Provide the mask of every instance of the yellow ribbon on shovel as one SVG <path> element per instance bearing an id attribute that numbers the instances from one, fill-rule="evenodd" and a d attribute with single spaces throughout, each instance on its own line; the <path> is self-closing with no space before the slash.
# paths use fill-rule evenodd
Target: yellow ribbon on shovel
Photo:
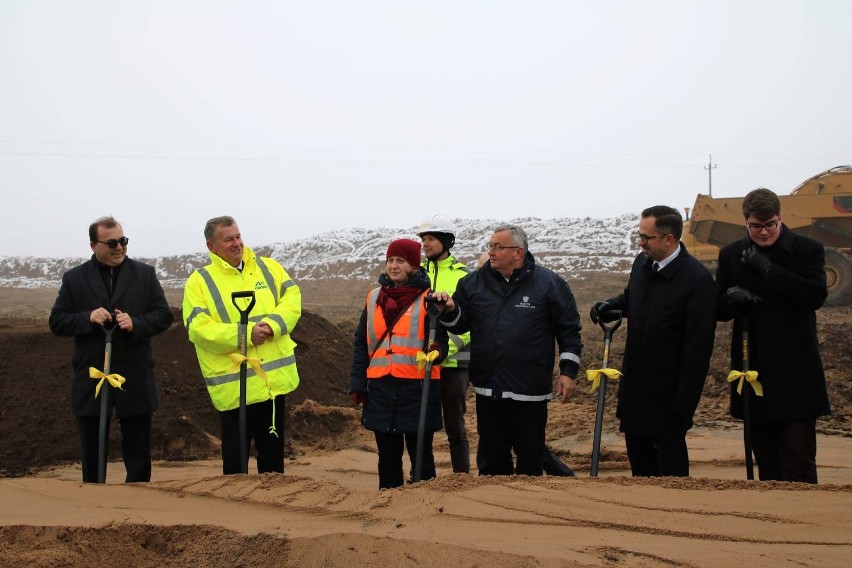
<path id="1" fill-rule="evenodd" d="M 427 364 L 427 362 L 431 362 L 435 360 L 439 355 L 439 351 L 433 350 L 428 352 L 428 354 L 422 351 L 418 351 L 416 355 L 416 359 L 419 370 L 424 371 Z"/>
<path id="2" fill-rule="evenodd" d="M 746 381 L 751 385 L 754 391 L 757 396 L 763 396 L 763 391 L 762 384 L 757 379 L 758 375 L 758 371 L 741 371 L 731 370 L 726 381 L 730 383 L 734 381 L 739 380 L 737 387 L 737 393 L 742 395 L 743 382 Z"/>
<path id="3" fill-rule="evenodd" d="M 256 375 L 260 377 L 269 385 L 269 379 L 262 367 L 261 360 L 256 358 L 250 358 L 239 353 L 232 353 L 228 355 L 234 364 L 228 371 L 231 372 L 238 370 L 242 362 L 246 362 L 255 371 Z M 272 404 L 272 424 L 269 429 L 269 432 L 277 437 L 277 432 L 275 426 L 275 421 L 276 409 L 273 395 Z"/>
<path id="4" fill-rule="evenodd" d="M 599 387 L 601 378 L 605 375 L 608 379 L 617 380 L 623 375 L 620 371 L 612 368 L 604 368 L 602 369 L 591 369 L 586 371 L 587 379 L 593 382 L 589 393 L 594 393 Z"/>
<path id="5" fill-rule="evenodd" d="M 121 374 L 113 373 L 108 375 L 93 367 L 89 367 L 89 374 L 90 378 L 99 380 L 95 390 L 95 398 L 97 398 L 105 380 L 111 385 L 116 388 L 123 390 L 122 385 L 127 381 Z"/>
<path id="6" fill-rule="evenodd" d="M 268 383 L 268 377 L 262 367 L 261 359 L 251 358 L 238 353 L 232 353 L 228 355 L 234 364 L 229 371 L 230 372 L 238 370 L 242 362 L 246 362 L 255 372 L 258 376 L 264 379 Z"/>

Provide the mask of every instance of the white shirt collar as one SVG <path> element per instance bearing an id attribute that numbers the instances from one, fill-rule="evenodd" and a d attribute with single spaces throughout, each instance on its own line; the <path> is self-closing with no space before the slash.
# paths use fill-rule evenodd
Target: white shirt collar
<path id="1" fill-rule="evenodd" d="M 676 250 L 670 255 L 664 259 L 658 262 L 658 266 L 659 266 L 658 270 L 662 270 L 669 264 L 679 255 L 681 248 L 680 243 Z"/>

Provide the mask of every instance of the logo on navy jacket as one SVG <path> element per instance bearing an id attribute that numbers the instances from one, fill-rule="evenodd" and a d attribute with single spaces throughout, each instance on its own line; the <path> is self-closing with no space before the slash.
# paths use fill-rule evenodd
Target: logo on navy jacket
<path id="1" fill-rule="evenodd" d="M 536 309 L 536 306 L 529 303 L 530 298 L 528 297 L 530 296 L 523 296 L 522 301 L 514 306 L 514 307 L 524 309 Z"/>

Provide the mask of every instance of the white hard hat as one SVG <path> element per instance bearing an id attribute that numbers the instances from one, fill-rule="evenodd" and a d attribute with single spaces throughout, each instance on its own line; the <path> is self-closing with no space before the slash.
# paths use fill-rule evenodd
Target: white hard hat
<path id="1" fill-rule="evenodd" d="M 428 218 L 421 223 L 418 228 L 416 234 L 422 237 L 423 234 L 430 233 L 439 233 L 448 234 L 455 238 L 457 230 L 455 225 L 447 216 L 438 214 Z"/>

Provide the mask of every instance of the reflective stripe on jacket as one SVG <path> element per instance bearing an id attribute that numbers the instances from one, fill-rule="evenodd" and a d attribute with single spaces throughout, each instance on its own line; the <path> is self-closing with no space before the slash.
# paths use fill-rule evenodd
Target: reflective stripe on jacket
<path id="1" fill-rule="evenodd" d="M 451 254 L 447 258 L 437 261 L 425 261 L 422 265 L 429 277 L 431 289 L 436 292 L 446 292 L 452 295 L 455 291 L 459 280 L 473 271 L 463 263 L 457 262 Z M 467 332 L 457 335 L 449 331 L 449 353 L 447 357 L 442 363 L 442 367 L 446 368 L 467 367 L 470 359 L 469 342 L 471 333 Z"/>
<path id="2" fill-rule="evenodd" d="M 372 354 L 366 374 L 368 379 L 376 379 L 389 375 L 403 379 L 424 379 L 425 370 L 418 369 L 416 357 L 418 352 L 424 351 L 426 341 L 427 313 L 424 299 L 429 290 L 423 291 L 398 319 L 390 333 L 385 334 L 386 324 L 383 311 L 376 303 L 381 288 L 376 288 L 367 294 L 367 350 Z M 440 379 L 440 365 L 432 365 L 431 379 Z"/>
<path id="3" fill-rule="evenodd" d="M 250 314 L 247 331 L 248 359 L 258 359 L 268 379 L 261 378 L 251 366 L 247 365 L 247 404 L 259 403 L 295 390 L 299 382 L 294 353 L 295 343 L 289 336 L 301 316 L 301 293 L 299 288 L 277 261 L 255 255 L 248 247 L 244 247 L 242 272 L 211 252 L 211 264 L 192 273 L 186 283 L 183 302 L 183 319 L 191 341 L 195 346 L 200 368 L 215 408 L 221 412 L 239 407 L 239 366 L 230 358 L 230 354 L 239 354 L 238 343 L 239 312 L 231 299 L 231 292 L 250 290 L 255 292 L 256 303 Z M 254 326 L 261 322 L 268 324 L 274 332 L 273 338 L 260 345 L 251 344 L 251 334 Z"/>

